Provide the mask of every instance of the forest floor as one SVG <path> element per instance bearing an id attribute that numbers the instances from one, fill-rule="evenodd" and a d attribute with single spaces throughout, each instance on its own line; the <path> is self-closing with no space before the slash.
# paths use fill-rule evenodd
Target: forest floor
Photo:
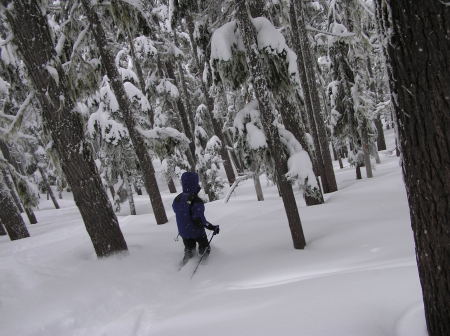
<path id="1" fill-rule="evenodd" d="M 227 204 L 220 200 L 206 205 L 206 216 L 210 222 L 220 225 L 221 231 L 212 242 L 212 253 L 206 265 L 201 265 L 196 275 L 190 279 L 196 261 L 192 261 L 179 272 L 177 268 L 183 252 L 182 241 L 174 242 L 177 232 L 174 215 L 170 205 L 174 196 L 165 191 L 163 197 L 169 218 L 169 224 L 156 225 L 147 196 L 136 197 L 138 216 L 126 216 L 128 210 L 125 206 L 118 219 L 129 247 L 129 255 L 97 260 L 78 211 L 68 193 L 61 202 L 62 209 L 54 210 L 49 201 L 43 201 L 36 215 L 40 223 L 29 227 L 32 237 L 11 243 L 7 237 L 0 237 L 0 334 L 7 336 L 37 335 L 46 336 L 74 335 L 98 336 L 239 335 L 377 336 L 381 335 L 426 336 L 420 286 L 417 271 L 406 196 L 398 160 L 390 151 L 380 152 L 382 163 L 376 166 L 373 179 L 367 179 L 355 180 L 354 167 L 336 168 L 339 191 L 326 195 L 325 205 L 305 207 L 300 194 L 296 191 L 307 244 L 306 250 L 294 250 L 282 204 L 275 187 L 262 180 L 265 202 L 257 202 L 252 182 L 248 181 L 240 185 Z M 387 131 L 388 146 L 392 151 L 393 133 Z"/>

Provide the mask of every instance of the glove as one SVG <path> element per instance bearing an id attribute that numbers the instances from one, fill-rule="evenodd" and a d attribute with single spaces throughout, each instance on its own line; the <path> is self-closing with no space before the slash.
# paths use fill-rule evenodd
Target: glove
<path id="1" fill-rule="evenodd" d="M 213 230 L 214 235 L 215 234 L 219 234 L 220 230 L 220 229 L 219 225 L 213 226 L 214 227 Z"/>
<path id="2" fill-rule="evenodd" d="M 214 234 L 219 234 L 220 230 L 220 229 L 219 225 L 213 225 L 209 223 L 208 224 L 206 228 L 212 231 L 213 231 Z"/>

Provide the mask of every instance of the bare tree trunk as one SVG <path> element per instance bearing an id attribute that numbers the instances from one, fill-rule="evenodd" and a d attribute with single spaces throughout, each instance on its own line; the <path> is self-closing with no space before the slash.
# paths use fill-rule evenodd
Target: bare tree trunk
<path id="1" fill-rule="evenodd" d="M 410 0 L 384 1 L 376 0 L 377 14 L 382 30 L 392 96 L 401 148 L 402 156 L 402 166 L 410 210 L 411 223 L 414 234 L 416 249 L 416 257 L 422 289 L 428 332 L 430 336 L 441 336 L 450 335 L 450 224 L 450 112 L 450 75 L 450 61 L 449 57 L 450 43 L 449 27 L 450 17 L 450 8 L 447 1 L 429 1 L 419 2 Z"/>
<path id="2" fill-rule="evenodd" d="M 380 116 L 378 116 L 374 121 L 377 131 L 377 147 L 379 151 L 382 150 L 386 150 L 386 144 L 384 134 L 383 127 Z"/>
<path id="3" fill-rule="evenodd" d="M 361 170 L 361 165 L 362 164 L 358 163 L 356 165 L 356 178 L 357 180 L 362 179 Z"/>
<path id="4" fill-rule="evenodd" d="M 169 192 L 173 194 L 173 193 L 177 193 L 177 191 L 176 187 L 172 178 L 170 177 L 167 182 L 168 182 L 168 184 Z"/>
<path id="5" fill-rule="evenodd" d="M 124 176 L 127 193 L 128 200 L 130 209 L 130 214 L 132 215 L 136 215 L 136 210 L 135 205 L 132 188 L 130 181 L 130 176 L 127 171 L 126 173 L 125 171 Z"/>
<path id="6" fill-rule="evenodd" d="M 98 49 L 105 69 L 124 119 L 128 132 L 143 173 L 146 189 L 150 199 L 157 224 L 163 224 L 168 222 L 166 214 L 157 183 L 154 168 L 143 138 L 136 129 L 136 122 L 130 108 L 128 97 L 126 95 L 122 80 L 116 67 L 100 20 L 97 14 L 90 4 L 90 0 L 80 0 L 84 8 Z"/>
<path id="7" fill-rule="evenodd" d="M 24 209 L 30 223 L 31 224 L 37 224 L 38 222 L 33 210 L 30 208 L 25 207 Z"/>
<path id="8" fill-rule="evenodd" d="M 255 172 L 253 175 L 253 180 L 258 201 L 264 201 L 264 198 L 262 189 L 260 181 L 259 174 Z"/>
<path id="9" fill-rule="evenodd" d="M 268 88 L 267 82 L 264 76 L 264 72 L 257 46 L 256 33 L 249 17 L 245 0 L 236 0 L 237 7 L 236 12 L 236 17 L 237 25 L 243 39 L 247 61 L 256 97 L 258 102 L 265 134 L 267 135 L 268 148 L 274 160 L 276 174 L 289 225 L 294 246 L 297 249 L 303 249 L 306 244 L 296 202 L 292 187 L 286 179 L 285 174 L 287 171 L 287 161 L 283 154 L 283 149 L 280 140 L 277 127 L 274 124 L 274 117 L 272 110 L 271 94 Z"/>
<path id="10" fill-rule="evenodd" d="M 367 131 L 364 127 L 362 137 L 362 146 L 364 157 L 364 166 L 365 164 L 367 178 L 372 178 L 373 176 L 372 168 L 370 158 L 369 140 L 368 137 Z"/>
<path id="11" fill-rule="evenodd" d="M 339 154 L 338 160 L 340 169 L 343 169 L 344 168 L 343 165 L 342 159 L 340 155 Z"/>
<path id="12" fill-rule="evenodd" d="M 127 246 L 119 227 L 117 219 L 108 200 L 95 164 L 91 150 L 91 145 L 84 139 L 84 130 L 79 115 L 72 112 L 74 105 L 69 89 L 66 85 L 67 81 L 59 59 L 55 58 L 53 42 L 47 21 L 38 2 L 21 2 L 14 2 L 14 7 L 9 7 L 5 12 L 9 24 L 14 35 L 14 41 L 21 55 L 31 80 L 36 90 L 36 95 L 42 107 L 42 115 L 44 126 L 50 133 L 59 156 L 63 171 L 73 192 L 75 202 L 79 209 L 87 230 L 94 246 L 97 256 L 101 257 L 110 255 L 117 252 L 127 250 Z M 58 82 L 45 67 L 51 64 L 58 72 Z"/>
<path id="13" fill-rule="evenodd" d="M 58 209 L 60 208 L 56 198 L 50 185 L 48 181 L 48 180 L 47 176 L 42 167 L 39 166 L 39 163 L 38 165 L 38 169 L 40 173 L 43 180 L 43 182 L 48 194 L 50 197 L 53 203 L 55 208 Z"/>
<path id="14" fill-rule="evenodd" d="M 11 240 L 16 240 L 24 238 L 29 237 L 29 234 L 22 217 L 19 212 L 14 202 L 8 189 L 4 183 L 3 178 L 0 177 L 0 204 L 2 205 L 0 208 L 0 225 L 3 224 Z"/>

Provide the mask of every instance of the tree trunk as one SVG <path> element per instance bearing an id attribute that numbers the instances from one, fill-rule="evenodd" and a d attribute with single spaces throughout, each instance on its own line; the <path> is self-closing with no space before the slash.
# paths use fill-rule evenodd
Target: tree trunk
<path id="1" fill-rule="evenodd" d="M 2 173 L 4 181 L 7 187 L 10 191 L 12 198 L 15 204 L 19 211 L 19 213 L 23 213 L 24 211 L 21 201 L 16 191 L 16 189 L 13 183 L 10 178 L 9 173 L 4 169 L 2 169 Z"/>
<path id="2" fill-rule="evenodd" d="M 126 173 L 125 171 L 124 176 L 127 193 L 128 200 L 130 209 L 130 215 L 136 215 L 136 210 L 135 205 L 132 188 L 130 181 L 130 176 L 127 171 Z"/>
<path id="3" fill-rule="evenodd" d="M 96 252 L 97 256 L 102 257 L 121 251 L 127 250 L 127 246 L 119 227 L 117 219 L 109 202 L 104 189 L 94 161 L 90 143 L 85 140 L 83 126 L 78 114 L 72 112 L 74 105 L 71 93 L 66 85 L 67 81 L 65 74 L 58 59 L 54 57 L 55 53 L 50 31 L 46 18 L 43 14 L 40 5 L 36 2 L 19 1 L 6 11 L 7 18 L 14 35 L 14 41 L 21 55 L 31 80 L 36 90 L 36 94 L 42 108 L 42 116 L 44 123 L 44 128 L 50 132 L 57 152 L 61 161 L 61 166 L 73 193 L 75 202 L 79 209 Z M 50 64 L 56 69 L 58 74 L 58 82 L 45 68 Z"/>
<path id="4" fill-rule="evenodd" d="M 298 31 L 300 39 L 301 51 L 303 53 L 304 67 L 309 87 L 309 93 L 311 97 L 311 102 L 320 145 L 323 164 L 324 174 L 326 178 L 326 185 L 324 185 L 324 192 L 327 193 L 337 191 L 337 185 L 330 153 L 327 133 L 325 124 L 321 112 L 320 100 L 318 92 L 317 85 L 314 61 L 311 54 L 311 50 L 305 25 L 303 10 L 302 5 L 302 1 L 297 1 L 291 0 L 291 6 L 294 6 L 297 14 L 298 22 Z"/>
<path id="5" fill-rule="evenodd" d="M 272 104 L 271 100 L 273 99 L 268 88 L 267 82 L 264 76 L 264 71 L 258 50 L 255 30 L 250 20 L 245 0 L 236 0 L 237 7 L 236 12 L 236 17 L 237 25 L 243 39 L 243 43 L 245 47 L 245 52 L 254 90 L 259 106 L 262 122 L 266 136 L 267 136 L 268 148 L 274 160 L 276 175 L 289 224 L 294 247 L 297 249 L 303 249 L 306 244 L 295 198 L 291 185 L 286 179 L 285 174 L 287 171 L 287 162 L 279 136 L 277 127 L 274 124 L 274 119 Z"/>
<path id="6" fill-rule="evenodd" d="M 324 175 L 324 168 L 318 132 L 315 123 L 314 114 L 311 100 L 310 89 L 304 66 L 305 63 L 302 51 L 302 47 L 299 36 L 297 17 L 295 10 L 295 6 L 291 0 L 290 7 L 290 21 L 292 30 L 291 33 L 293 47 L 297 56 L 297 63 L 301 85 L 304 96 L 305 107 L 308 117 L 309 132 L 314 140 L 314 153 L 311 153 L 311 157 L 313 161 L 313 165 L 314 173 L 322 178 L 322 182 L 326 184 L 326 178 Z"/>
<path id="7" fill-rule="evenodd" d="M 260 181 L 259 174 L 255 172 L 253 175 L 253 180 L 258 201 L 264 201 L 264 198 L 262 189 Z"/>
<path id="8" fill-rule="evenodd" d="M 24 209 L 30 223 L 31 224 L 37 224 L 38 222 L 33 210 L 30 208 L 25 207 Z"/>
<path id="9" fill-rule="evenodd" d="M 391 90 L 402 155 L 402 166 L 410 210 L 411 223 L 414 234 L 417 261 L 423 296 L 428 332 L 430 336 L 439 336 L 450 335 L 450 224 L 450 112 L 450 75 L 450 61 L 449 57 L 450 43 L 449 27 L 450 17 L 450 8 L 447 1 L 427 1 L 421 2 L 410 0 L 384 1 L 377 0 L 377 16 L 382 29 Z"/>
<path id="10" fill-rule="evenodd" d="M 367 178 L 372 178 L 373 176 L 372 168 L 370 158 L 369 138 L 367 132 L 368 131 L 364 128 L 362 132 L 363 132 L 362 137 L 362 146 L 364 157 L 364 166 L 365 164 Z"/>
<path id="11" fill-rule="evenodd" d="M 14 202 L 8 189 L 4 183 L 3 178 L 0 177 L 0 204 L 2 205 L 0 208 L 0 223 L 3 224 L 11 240 L 16 240 L 24 238 L 29 237 L 29 234 L 22 217 L 19 212 Z"/>
<path id="12" fill-rule="evenodd" d="M 170 193 L 177 193 L 176 187 L 172 178 L 170 177 L 167 182 L 168 182 L 168 185 Z"/>
<path id="13" fill-rule="evenodd" d="M 383 128 L 380 115 L 374 121 L 377 131 L 377 147 L 379 151 L 382 150 L 386 150 L 386 145 Z"/>
<path id="14" fill-rule="evenodd" d="M 139 161 L 143 174 L 146 189 L 150 199 L 157 224 L 163 224 L 168 222 L 166 214 L 157 183 L 154 168 L 143 138 L 136 129 L 136 122 L 130 107 L 129 101 L 126 95 L 122 80 L 116 67 L 100 20 L 97 14 L 91 6 L 89 0 L 82 0 L 81 2 L 84 8 L 98 49 L 101 57 L 102 63 L 105 69 L 124 119 L 125 124 L 128 130 L 130 138 Z"/>
<path id="15" fill-rule="evenodd" d="M 1 223 L 0 221 L 0 236 L 4 236 L 7 235 L 7 232 L 6 232 L 4 227 Z"/>
<path id="16" fill-rule="evenodd" d="M 363 166 L 359 163 L 357 163 L 356 166 L 356 179 L 358 180 L 362 179 L 361 170 L 361 166 Z"/>
<path id="17" fill-rule="evenodd" d="M 192 49 L 197 68 L 198 68 L 198 76 L 201 83 L 201 88 L 206 104 L 208 110 L 208 114 L 212 124 L 214 131 L 215 135 L 220 139 L 221 145 L 220 154 L 222 158 L 225 171 L 228 179 L 229 185 L 233 184 L 235 180 L 235 174 L 232 166 L 230 157 L 227 148 L 227 142 L 222 130 L 221 126 L 214 116 L 213 113 L 214 107 L 214 103 L 211 97 L 208 92 L 206 84 L 202 79 L 203 66 L 201 66 L 197 51 L 197 45 L 194 38 L 194 25 L 191 17 L 189 13 L 186 15 L 186 19 L 191 45 Z"/>
<path id="18" fill-rule="evenodd" d="M 40 173 L 43 180 L 43 182 L 47 192 L 51 199 L 53 203 L 55 208 L 58 209 L 60 208 L 56 198 L 52 189 L 48 181 L 47 175 L 46 174 L 42 167 L 39 166 L 39 163 L 38 165 L 38 169 Z"/>

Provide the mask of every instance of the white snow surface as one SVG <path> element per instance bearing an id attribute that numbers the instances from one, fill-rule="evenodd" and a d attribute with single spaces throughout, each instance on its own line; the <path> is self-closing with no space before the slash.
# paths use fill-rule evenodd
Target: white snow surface
<path id="1" fill-rule="evenodd" d="M 129 248 L 129 254 L 100 260 L 96 258 L 79 213 L 69 193 L 65 193 L 59 210 L 52 209 L 51 202 L 44 200 L 36 213 L 39 223 L 28 227 L 32 237 L 13 242 L 4 236 L 0 237 L 0 322 L 2 335 L 67 336 L 189 335 L 204 336 L 254 335 L 363 336 L 426 336 L 425 323 L 406 196 L 397 159 L 389 150 L 381 153 L 382 163 L 377 166 L 372 179 L 355 180 L 354 168 L 347 166 L 340 171 L 335 161 L 339 191 L 325 195 L 325 205 L 306 207 L 297 189 L 296 194 L 307 243 L 306 250 L 293 250 L 286 217 L 276 188 L 262 180 L 265 201 L 257 203 L 252 180 L 242 182 L 227 205 L 220 201 L 206 204 L 206 216 L 210 222 L 220 225 L 221 233 L 212 240 L 212 252 L 207 264 L 200 266 L 196 276 L 189 278 L 195 265 L 193 260 L 178 273 L 177 264 L 183 253 L 182 241 L 173 242 L 177 233 L 174 216 L 170 204 L 175 196 L 160 185 L 169 220 L 168 224 L 156 225 L 147 196 L 135 196 L 138 216 L 128 216 L 129 210 L 125 205 L 119 215 L 119 222 Z M 389 130 L 389 145 L 393 148 L 393 132 Z"/>

